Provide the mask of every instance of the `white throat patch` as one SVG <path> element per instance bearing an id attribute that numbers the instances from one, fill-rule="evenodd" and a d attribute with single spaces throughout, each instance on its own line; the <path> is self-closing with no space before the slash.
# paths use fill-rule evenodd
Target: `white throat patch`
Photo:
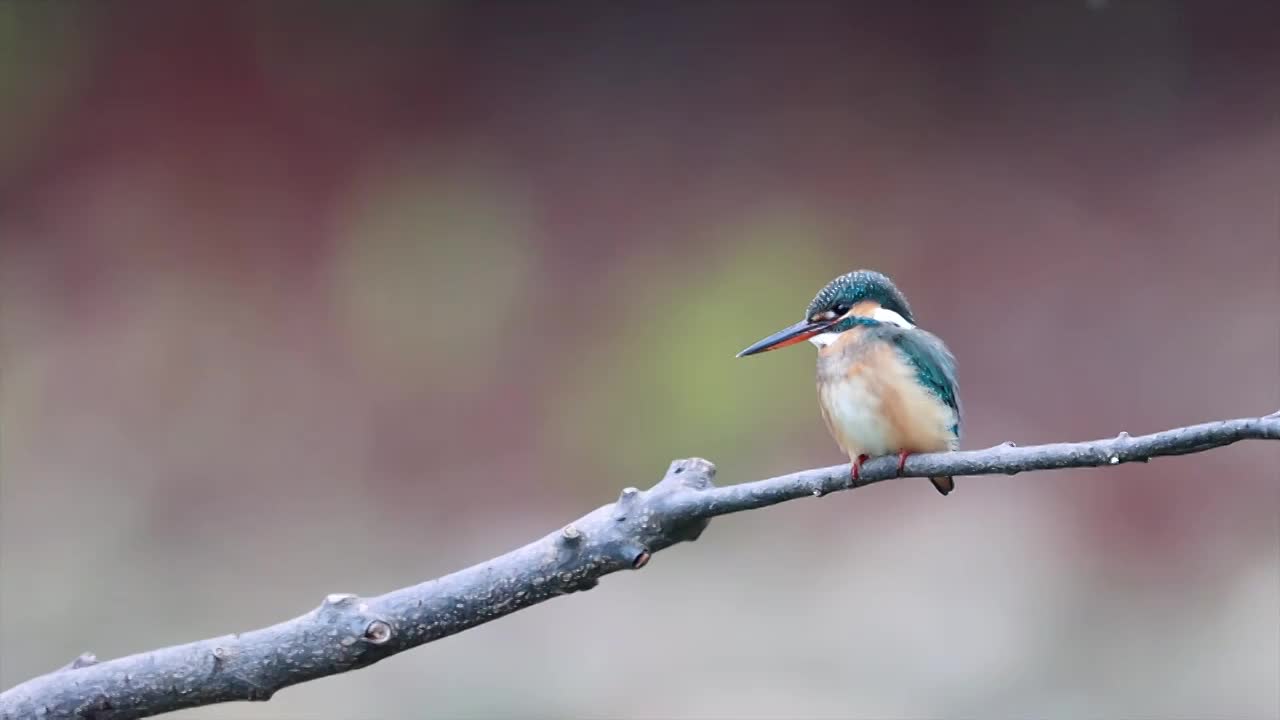
<path id="1" fill-rule="evenodd" d="M 905 329 L 911 329 L 916 327 L 898 313 L 879 306 L 870 317 L 882 323 L 892 324 Z M 839 337 L 839 333 L 825 332 L 810 337 L 808 341 L 819 348 L 823 348 L 834 342 Z"/>
<path id="2" fill-rule="evenodd" d="M 823 348 L 832 343 L 839 337 L 839 333 L 820 333 L 809 338 L 809 342 L 819 348 Z"/>

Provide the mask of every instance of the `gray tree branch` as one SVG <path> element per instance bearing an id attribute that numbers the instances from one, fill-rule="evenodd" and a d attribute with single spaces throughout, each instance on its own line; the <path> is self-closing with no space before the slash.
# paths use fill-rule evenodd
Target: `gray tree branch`
<path id="1" fill-rule="evenodd" d="M 654 553 L 678 543 L 697 539 L 713 517 L 852 488 L 849 465 L 839 465 L 724 487 L 714 487 L 715 466 L 697 458 L 673 461 L 665 477 L 648 491 L 626 488 L 618 499 L 517 550 L 443 577 L 367 599 L 348 594 L 330 594 L 317 609 L 274 626 L 155 650 L 103 662 L 86 653 L 67 666 L 0 693 L 0 719 L 9 720 L 36 718 L 137 719 L 180 709 L 235 700 L 266 700 L 283 687 L 368 666 L 392 655 L 459 632 L 557 596 L 592 588 L 604 574 L 643 567 Z M 1009 443 L 981 450 L 910 456 L 900 477 L 965 476 L 1113 465 L 1202 451 L 1248 439 L 1280 439 L 1280 412 L 1265 417 L 1219 421 L 1135 437 L 1125 434 L 1097 441 L 1017 447 Z M 858 487 L 898 476 L 897 457 L 876 458 L 864 464 Z"/>

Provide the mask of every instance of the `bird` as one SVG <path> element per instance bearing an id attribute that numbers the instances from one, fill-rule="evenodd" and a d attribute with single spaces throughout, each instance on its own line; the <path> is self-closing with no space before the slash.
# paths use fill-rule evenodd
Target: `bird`
<path id="1" fill-rule="evenodd" d="M 858 483 L 862 464 L 871 457 L 899 454 L 898 472 L 900 476 L 910 454 L 957 450 L 960 441 L 961 413 L 954 356 L 939 337 L 918 327 L 906 297 L 887 275 L 866 268 L 839 276 L 822 288 L 806 308 L 804 319 L 745 348 L 736 357 L 744 357 L 783 348 L 807 340 L 818 348 L 816 379 L 821 415 L 834 441 L 850 458 L 853 485 Z M 951 476 L 929 478 L 940 494 L 947 496 L 956 486 Z"/>

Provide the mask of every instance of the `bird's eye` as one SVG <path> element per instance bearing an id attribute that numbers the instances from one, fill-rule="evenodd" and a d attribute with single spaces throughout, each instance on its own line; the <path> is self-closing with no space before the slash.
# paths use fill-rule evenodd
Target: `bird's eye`
<path id="1" fill-rule="evenodd" d="M 832 312 L 834 314 L 843 315 L 851 309 L 851 305 L 843 302 L 836 305 Z"/>

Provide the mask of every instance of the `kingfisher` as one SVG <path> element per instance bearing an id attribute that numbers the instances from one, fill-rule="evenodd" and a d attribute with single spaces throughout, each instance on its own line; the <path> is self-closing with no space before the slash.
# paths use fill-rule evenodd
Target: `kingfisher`
<path id="1" fill-rule="evenodd" d="M 905 296 L 885 274 L 870 270 L 859 270 L 837 277 L 820 290 L 806 308 L 804 319 L 745 348 L 737 357 L 749 356 L 809 340 L 818 348 L 816 380 L 822 417 L 837 446 L 851 458 L 853 483 L 858 482 L 862 464 L 870 457 L 898 454 L 900 475 L 910 454 L 956 450 L 959 445 L 961 417 L 954 356 L 937 336 L 918 327 Z M 953 477 L 929 478 L 944 497 L 954 489 Z"/>

